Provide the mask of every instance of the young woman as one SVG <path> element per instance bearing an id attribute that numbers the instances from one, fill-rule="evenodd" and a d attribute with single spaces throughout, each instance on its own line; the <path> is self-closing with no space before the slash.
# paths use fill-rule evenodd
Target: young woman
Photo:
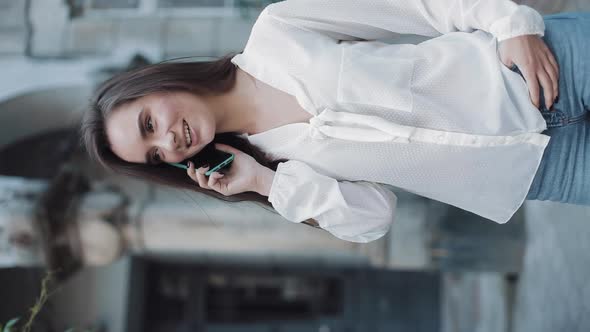
<path id="1" fill-rule="evenodd" d="M 244 51 L 212 62 L 160 63 L 121 74 L 105 82 L 97 91 L 92 108 L 85 116 L 81 130 L 88 152 L 104 166 L 125 173 L 210 194 L 225 200 L 255 200 L 271 206 L 287 220 L 315 225 L 346 241 L 370 242 L 386 234 L 395 217 L 396 197 L 383 183 L 476 213 L 498 223 L 506 223 L 526 199 L 540 199 L 589 205 L 590 127 L 587 114 L 590 89 L 588 52 L 590 43 L 585 36 L 590 30 L 590 16 L 580 13 L 560 14 L 543 17 L 530 8 L 507 1 L 448 0 L 396 1 L 289 0 L 268 5 L 258 17 Z M 191 165 L 186 173 L 165 163 L 179 162 L 195 154 L 212 141 L 218 149 L 236 154 L 230 170 L 205 177 L 206 168 L 196 169 Z M 379 39 L 394 37 L 399 32 L 436 37 L 418 44 L 388 44 Z"/>

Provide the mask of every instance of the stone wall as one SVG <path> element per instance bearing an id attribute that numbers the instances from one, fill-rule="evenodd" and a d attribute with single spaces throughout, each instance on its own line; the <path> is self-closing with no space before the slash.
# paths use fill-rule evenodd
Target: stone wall
<path id="1" fill-rule="evenodd" d="M 25 52 L 28 30 L 26 23 L 26 1 L 22 0 L 0 0 L 0 56 L 7 55 L 24 54 Z"/>
<path id="2" fill-rule="evenodd" d="M 228 8 L 218 11 L 175 8 L 155 8 L 157 1 L 138 0 L 124 6 L 118 0 L 108 0 L 100 1 L 101 6 L 112 7 L 107 10 L 94 10 L 89 13 L 70 8 L 65 0 L 0 0 L 0 56 L 15 55 L 25 55 L 44 58 L 64 58 L 84 56 L 111 56 L 116 53 L 131 54 L 138 52 L 142 53 L 154 61 L 162 59 L 183 56 L 207 56 L 216 57 L 235 51 L 241 51 L 245 45 L 254 22 L 259 13 L 259 9 L 252 9 L 245 12 Z M 576 10 L 590 10 L 590 0 L 516 0 L 516 2 L 529 5 L 545 14 Z M 116 7 L 132 7 L 137 3 L 137 8 L 133 9 Z M 78 0 L 71 3 L 83 3 Z"/>
<path id="3" fill-rule="evenodd" d="M 146 13 L 139 9 L 135 10 L 126 9 L 101 12 L 96 10 L 89 15 L 73 15 L 69 6 L 62 0 L 31 0 L 27 8 L 27 0 L 0 0 L 0 56 L 19 54 L 45 58 L 66 58 L 84 56 L 110 56 L 121 53 L 125 54 L 142 53 L 153 61 L 180 56 L 206 56 L 217 57 L 228 53 L 241 51 L 245 45 L 254 22 L 259 11 L 250 11 L 246 17 L 237 11 L 232 15 L 230 11 L 201 13 L 195 9 L 184 11 L 164 9 L 156 9 Z"/>

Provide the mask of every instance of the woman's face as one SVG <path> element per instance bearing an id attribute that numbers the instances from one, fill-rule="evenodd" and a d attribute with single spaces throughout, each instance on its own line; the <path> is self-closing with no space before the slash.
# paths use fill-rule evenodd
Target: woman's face
<path id="1" fill-rule="evenodd" d="M 113 152 L 123 160 L 134 163 L 179 162 L 197 153 L 214 138 L 216 126 L 214 115 L 200 97 L 186 92 L 175 92 L 173 93 L 154 93 L 117 107 L 105 119 L 106 132 Z M 187 137 L 186 126 L 187 124 L 190 137 Z"/>

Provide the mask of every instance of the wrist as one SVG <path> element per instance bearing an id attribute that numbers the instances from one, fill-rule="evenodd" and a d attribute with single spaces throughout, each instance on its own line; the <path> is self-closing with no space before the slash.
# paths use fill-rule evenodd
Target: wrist
<path id="1" fill-rule="evenodd" d="M 270 191 L 271 186 L 274 178 L 275 173 L 272 169 L 262 166 L 261 166 L 257 174 L 255 182 L 255 186 L 254 191 L 264 196 L 268 196 Z"/>
<path id="2" fill-rule="evenodd" d="M 497 40 L 499 42 L 518 36 L 532 34 L 540 37 L 544 37 L 545 26 L 543 18 L 539 12 L 532 8 L 525 5 L 517 5 L 516 10 L 509 15 L 503 17 L 497 20 L 489 26 L 489 31 Z"/>

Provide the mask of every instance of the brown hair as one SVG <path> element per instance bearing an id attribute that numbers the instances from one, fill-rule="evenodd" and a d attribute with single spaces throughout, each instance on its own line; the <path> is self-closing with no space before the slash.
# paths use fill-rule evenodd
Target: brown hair
<path id="1" fill-rule="evenodd" d="M 91 158 L 107 169 L 127 175 L 174 187 L 197 191 L 228 202 L 253 201 L 272 208 L 266 197 L 254 192 L 246 192 L 230 196 L 225 196 L 213 190 L 203 189 L 184 173 L 166 164 L 152 165 L 126 162 L 112 152 L 105 129 L 105 119 L 117 107 L 152 93 L 161 92 L 178 92 L 183 91 L 205 96 L 219 95 L 231 90 L 235 84 L 237 68 L 230 60 L 236 53 L 230 53 L 216 60 L 210 61 L 182 62 L 172 62 L 166 61 L 137 68 L 114 76 L 100 85 L 91 100 L 90 109 L 84 114 L 80 128 L 81 140 Z M 231 132 L 214 135 L 214 142 L 230 145 L 252 156 L 258 163 L 275 171 L 279 163 L 287 161 L 287 159 L 272 160 L 262 151 L 238 133 Z M 318 223 L 310 219 L 312 223 Z"/>

